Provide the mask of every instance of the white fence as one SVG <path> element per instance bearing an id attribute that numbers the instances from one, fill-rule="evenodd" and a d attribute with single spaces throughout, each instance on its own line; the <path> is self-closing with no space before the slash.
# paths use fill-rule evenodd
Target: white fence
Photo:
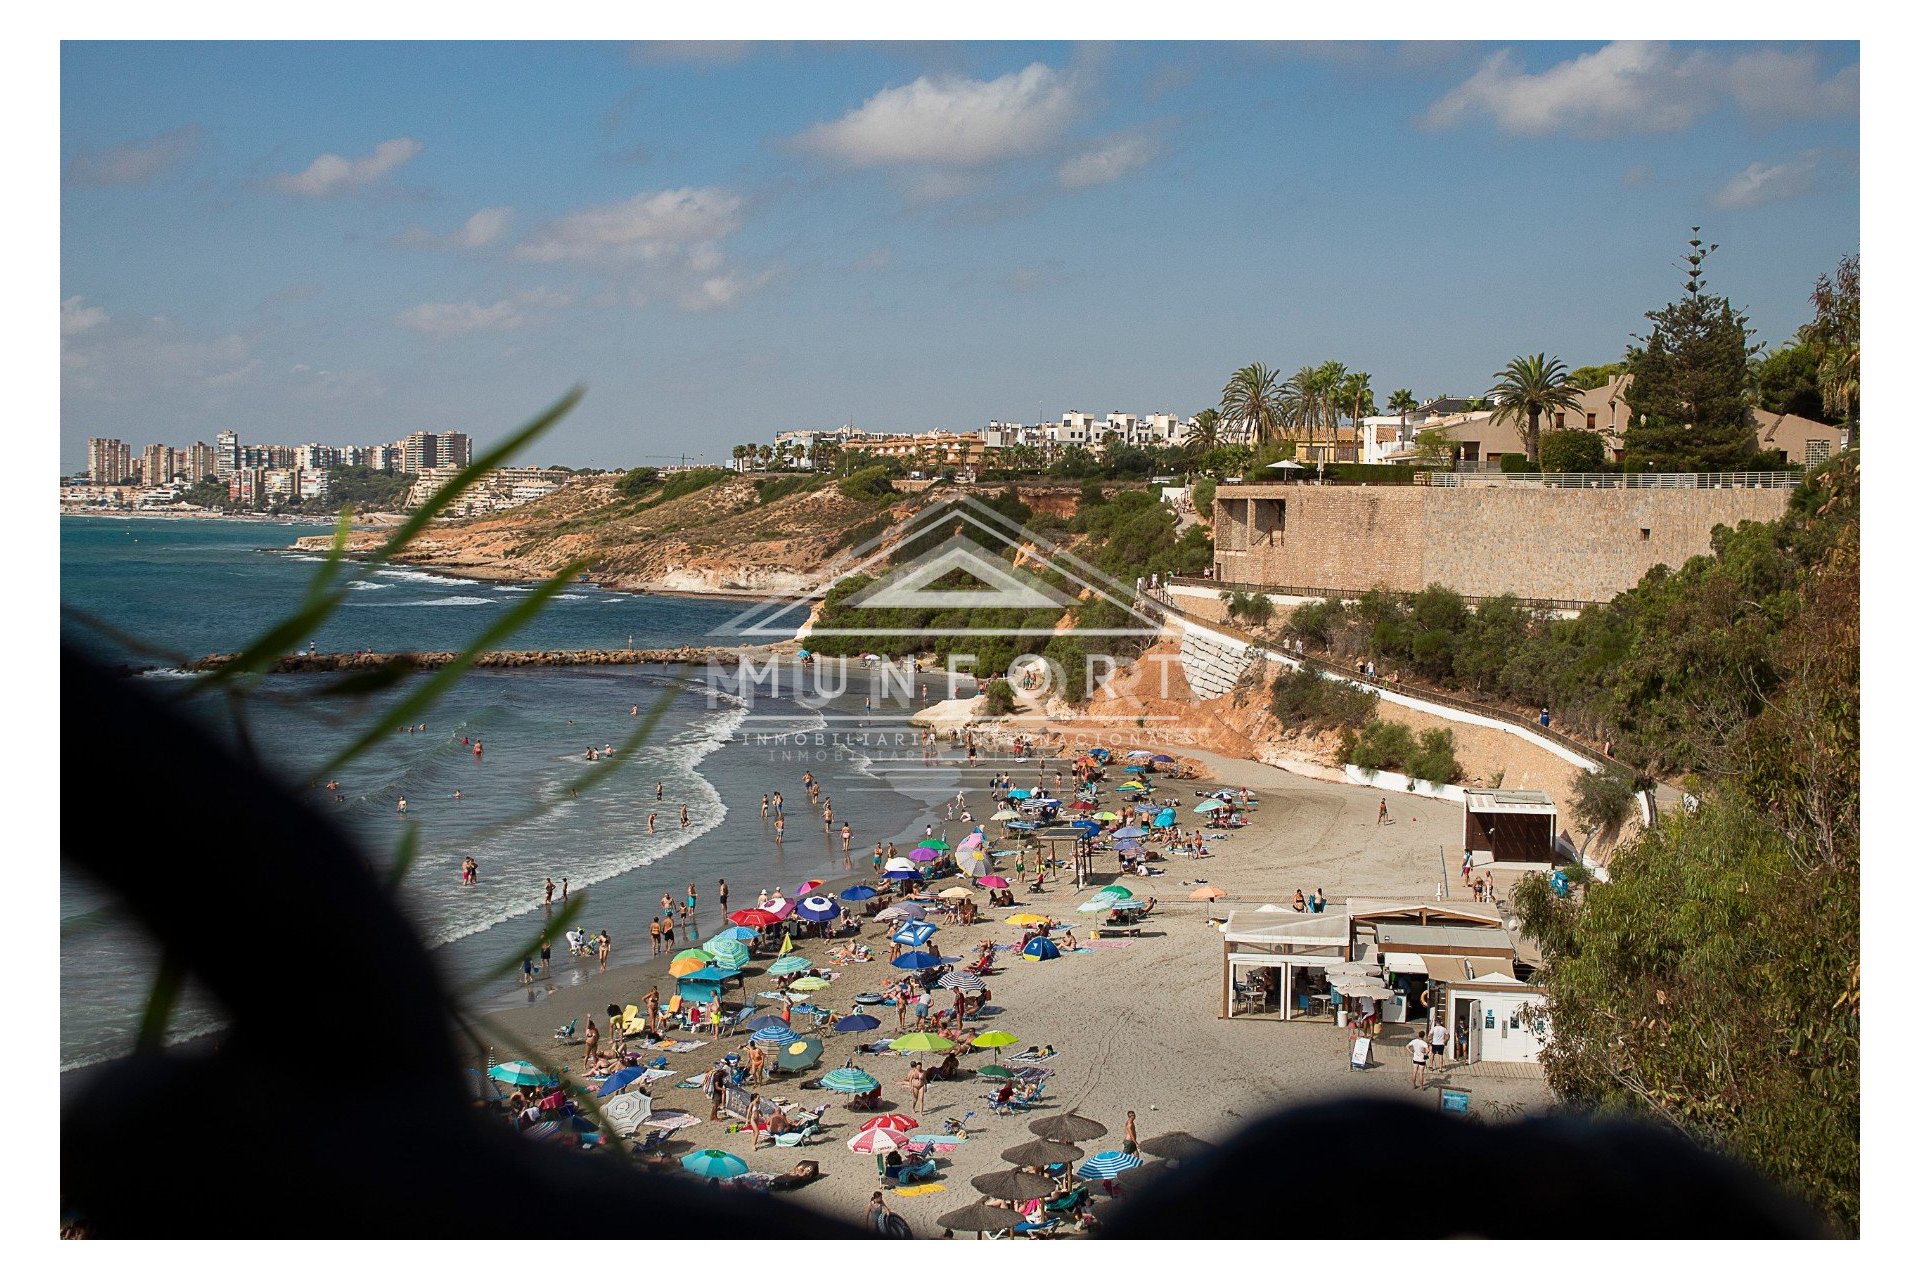
<path id="1" fill-rule="evenodd" d="M 1800 470 L 1718 473 L 1586 473 L 1456 472 L 1436 471 L 1427 474 L 1430 487 L 1515 487 L 1600 489 L 1793 489 L 1799 484 L 1803 474 Z"/>

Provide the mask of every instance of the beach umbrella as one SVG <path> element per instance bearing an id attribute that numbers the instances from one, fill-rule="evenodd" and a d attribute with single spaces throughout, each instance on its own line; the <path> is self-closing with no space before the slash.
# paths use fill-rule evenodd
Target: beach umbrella
<path id="1" fill-rule="evenodd" d="M 709 1178 L 731 1178 L 747 1172 L 748 1167 L 745 1161 L 737 1155 L 718 1149 L 707 1149 L 694 1152 L 682 1158 L 681 1166 L 698 1176 Z"/>
<path id="2" fill-rule="evenodd" d="M 1196 814 L 1212 812 L 1226 807 L 1226 803 L 1216 798 L 1211 798 L 1201 801 L 1195 805 L 1193 810 Z"/>
<path id="3" fill-rule="evenodd" d="M 977 829 L 964 837 L 957 848 L 957 852 L 963 852 L 984 844 L 984 834 Z"/>
<path id="4" fill-rule="evenodd" d="M 924 864 L 938 861 L 942 856 L 942 852 L 923 846 L 911 850 L 907 856 L 914 863 Z"/>
<path id="5" fill-rule="evenodd" d="M 993 1198 L 1020 1201 L 1038 1198 L 1047 1199 L 1054 1197 L 1057 1191 L 1052 1179 L 1016 1167 L 976 1176 L 971 1181 L 972 1187 Z"/>
<path id="6" fill-rule="evenodd" d="M 745 945 L 752 942 L 759 936 L 757 929 L 736 925 L 720 931 L 707 943 L 707 949 L 713 952 L 715 943 L 726 942 L 733 942 Z"/>
<path id="7" fill-rule="evenodd" d="M 954 1042 L 943 1037 L 925 1032 L 914 1032 L 897 1038 L 891 1041 L 888 1046 L 891 1051 L 905 1053 L 932 1052 L 942 1052 L 954 1048 Z"/>
<path id="8" fill-rule="evenodd" d="M 879 1156 L 902 1148 L 907 1140 L 903 1133 L 885 1128 L 862 1129 L 847 1141 L 848 1148 L 854 1152 Z"/>
<path id="9" fill-rule="evenodd" d="M 1024 1083 L 1032 1083 L 1036 1084 L 1050 1077 L 1053 1073 L 1051 1069 L 1045 1067 L 1029 1065 L 1018 1068 L 1013 1072 L 1014 1078 Z"/>
<path id="10" fill-rule="evenodd" d="M 909 920 L 891 935 L 891 940 L 907 946 L 915 947 L 924 946 L 938 929 L 938 925 L 922 920 Z"/>
<path id="11" fill-rule="evenodd" d="M 815 880 L 808 880 L 795 887 L 795 898 L 803 897 L 822 887 L 823 882 Z"/>
<path id="12" fill-rule="evenodd" d="M 965 887 L 956 885 L 942 891 L 938 895 L 941 899 L 954 900 L 973 897 L 972 892 Z"/>
<path id="13" fill-rule="evenodd" d="M 823 1041 L 813 1037 L 803 1037 L 791 1041 L 781 1047 L 778 1057 L 778 1065 L 782 1070 L 795 1071 L 810 1067 L 818 1061 L 824 1051 Z"/>
<path id="14" fill-rule="evenodd" d="M 1157 812 L 1152 821 L 1153 828 L 1162 829 L 1175 825 L 1177 818 L 1177 812 L 1170 807 Z"/>
<path id="15" fill-rule="evenodd" d="M 1113 832 L 1112 837 L 1116 840 L 1137 839 L 1147 834 L 1145 829 L 1132 825 L 1128 825 Z"/>
<path id="16" fill-rule="evenodd" d="M 758 1044 L 764 1047 L 783 1047 L 799 1038 L 788 1025 L 782 1024 L 754 1032 L 750 1038 L 750 1043 Z"/>
<path id="17" fill-rule="evenodd" d="M 940 1216 L 936 1222 L 950 1231 L 974 1230 L 978 1239 L 988 1231 L 1001 1232 L 1024 1221 L 1023 1217 L 1013 1209 L 989 1205 L 985 1199 Z"/>
<path id="18" fill-rule="evenodd" d="M 568 1135 L 570 1127 L 557 1120 L 549 1120 L 535 1123 L 522 1131 L 521 1136 L 531 1141 L 556 1141 Z"/>
<path id="19" fill-rule="evenodd" d="M 1042 961 L 1057 958 L 1060 954 L 1058 946 L 1049 939 L 1044 937 L 1036 937 L 1031 939 L 1024 950 L 1026 956 Z"/>
<path id="20" fill-rule="evenodd" d="M 529 1061 L 516 1060 L 492 1066 L 487 1073 L 491 1078 L 516 1086 L 537 1085 L 543 1086 L 555 1082 L 552 1077 Z"/>
<path id="21" fill-rule="evenodd" d="M 607 1100 L 600 1109 L 610 1128 L 617 1136 L 631 1136 L 640 1125 L 652 1116 L 652 1101 L 645 1093 L 624 1093 Z"/>
<path id="22" fill-rule="evenodd" d="M 715 964 L 734 969 L 743 968 L 752 956 L 749 950 L 742 942 L 731 939 L 724 939 L 711 942 L 708 948 Z"/>
<path id="23" fill-rule="evenodd" d="M 1093 804 L 1086 801 L 1076 800 L 1066 807 L 1078 811 L 1086 811 L 1090 812 L 1097 807 Z"/>
<path id="24" fill-rule="evenodd" d="M 943 852 L 950 849 L 951 845 L 942 839 L 933 838 L 920 840 L 920 847 L 936 849 Z"/>
<path id="25" fill-rule="evenodd" d="M 727 918 L 730 923 L 740 927 L 758 929 L 778 923 L 780 917 L 763 908 L 754 907 L 742 909 L 731 914 Z"/>
<path id="26" fill-rule="evenodd" d="M 999 889 L 1010 888 L 1010 882 L 1005 878 L 996 874 L 977 877 L 977 883 L 984 887 Z"/>
<path id="27" fill-rule="evenodd" d="M 841 892 L 838 896 L 844 901 L 863 901 L 871 899 L 879 895 L 878 891 L 867 885 L 856 885 Z"/>
<path id="28" fill-rule="evenodd" d="M 597 1098 L 606 1098 L 618 1092 L 645 1074 L 645 1068 L 637 1067 L 628 1067 L 616 1072 L 605 1080 L 596 1094 Z"/>
<path id="29" fill-rule="evenodd" d="M 1067 1112 L 1034 1120 L 1029 1125 L 1029 1130 L 1041 1138 L 1056 1142 L 1073 1143 L 1087 1141 L 1105 1136 L 1108 1132 L 1105 1126 L 1076 1112 Z"/>
<path id="30" fill-rule="evenodd" d="M 1100 1154 L 1084 1162 L 1078 1172 L 1081 1177 L 1095 1179 L 1112 1178 L 1127 1170 L 1140 1167 L 1144 1162 L 1136 1155 L 1119 1151 L 1108 1151 Z"/>
<path id="31" fill-rule="evenodd" d="M 795 903 L 784 897 L 776 897 L 769 900 L 763 909 L 777 918 L 783 920 L 793 912 Z"/>
<path id="32" fill-rule="evenodd" d="M 830 986 L 830 980 L 817 976 L 801 977 L 790 984 L 790 990 L 798 992 L 808 992 L 822 990 Z"/>
<path id="33" fill-rule="evenodd" d="M 710 961 L 714 958 L 709 951 L 699 947 L 694 947 L 678 951 L 674 957 L 675 961 L 687 959 L 696 959 L 703 963 Z"/>
<path id="34" fill-rule="evenodd" d="M 1037 1139 L 1003 1151 L 1001 1158 L 1007 1163 L 1020 1167 L 1043 1167 L 1081 1159 L 1085 1154 L 1082 1149 L 1071 1144 L 1041 1139 Z"/>
<path id="35" fill-rule="evenodd" d="M 1012 788 L 1007 793 L 1008 797 L 1015 800 L 1026 800 L 1031 796 L 1032 792 L 1028 789 Z"/>
<path id="36" fill-rule="evenodd" d="M 939 980 L 938 986 L 945 989 L 964 991 L 971 994 L 986 990 L 986 985 L 981 979 L 972 973 L 961 970 L 946 975 Z"/>
<path id="37" fill-rule="evenodd" d="M 705 967 L 709 959 L 687 958 L 677 958 L 671 962 L 668 972 L 671 977 L 680 978 L 699 971 Z"/>
<path id="38" fill-rule="evenodd" d="M 792 954 L 778 959 L 768 967 L 767 973 L 772 976 L 785 976 L 807 972 L 812 966 L 812 962 L 799 954 Z"/>
<path id="39" fill-rule="evenodd" d="M 1174 1161 L 1184 1161 L 1197 1158 L 1215 1150 L 1214 1145 L 1183 1131 L 1176 1131 L 1146 1139 L 1139 1144 L 1141 1149 L 1151 1155 Z"/>
<path id="40" fill-rule="evenodd" d="M 1013 1079 L 1013 1073 L 1009 1068 L 995 1064 L 991 1064 L 977 1069 L 976 1074 L 981 1077 L 995 1079 Z"/>
<path id="41" fill-rule="evenodd" d="M 1146 772 L 1148 768 L 1144 765 L 1134 764 L 1125 767 L 1123 771 L 1132 774 L 1138 774 Z"/>
<path id="42" fill-rule="evenodd" d="M 853 1094 L 867 1093 L 878 1087 L 878 1080 L 863 1070 L 849 1066 L 829 1070 L 819 1081 L 820 1086 L 831 1091 Z"/>
<path id="43" fill-rule="evenodd" d="M 1045 915 L 1029 912 L 1023 912 L 1007 918 L 1007 923 L 1021 926 L 1046 924 L 1051 923 L 1051 918 Z"/>
<path id="44" fill-rule="evenodd" d="M 1227 896 L 1225 891 L 1215 886 L 1204 886 L 1194 890 L 1188 895 L 1190 900 L 1216 900 Z"/>
<path id="45" fill-rule="evenodd" d="M 910 858 L 897 856 L 885 861 L 883 870 L 888 871 L 904 870 L 911 871 L 917 870 Z"/>
<path id="46" fill-rule="evenodd" d="M 1139 759 L 1152 757 L 1153 753 L 1144 749 L 1131 750 L 1127 753 L 1127 757 Z"/>
<path id="47" fill-rule="evenodd" d="M 903 1112 L 891 1112 L 875 1116 L 864 1122 L 860 1127 L 861 1131 L 884 1129 L 902 1133 L 919 1128 L 920 1124 L 918 1120 Z"/>
<path id="48" fill-rule="evenodd" d="M 1144 846 L 1137 840 L 1131 839 L 1117 841 L 1114 847 L 1116 852 L 1133 853 L 1143 852 Z"/>
<path id="49" fill-rule="evenodd" d="M 803 899 L 795 906 L 795 913 L 803 919 L 814 922 L 824 922 L 838 917 L 842 912 L 840 905 L 832 897 L 823 895 L 813 895 Z"/>
<path id="50" fill-rule="evenodd" d="M 710 965 L 684 976 L 685 981 L 697 983 L 718 985 L 740 976 L 739 968 Z"/>
<path id="51" fill-rule="evenodd" d="M 890 870 L 883 873 L 882 878 L 891 881 L 908 881 L 921 879 L 920 872 L 912 870 Z"/>
<path id="52" fill-rule="evenodd" d="M 855 1013 L 839 1019 L 834 1026 L 835 1032 L 858 1032 L 872 1030 L 881 1025 L 878 1019 L 870 1015 Z"/>
<path id="53" fill-rule="evenodd" d="M 974 1037 L 972 1042 L 975 1047 L 986 1047 L 996 1050 L 1019 1043 L 1020 1038 L 1007 1031 L 997 1029 L 988 1031 Z"/>
<path id="54" fill-rule="evenodd" d="M 1163 754 L 1155 754 L 1151 758 L 1154 763 L 1161 763 L 1166 764 L 1177 763 L 1173 757 Z"/>
<path id="55" fill-rule="evenodd" d="M 788 1026 L 787 1020 L 777 1013 L 766 1013 L 754 1016 L 743 1024 L 745 1031 L 754 1032 L 773 1027 L 783 1027 Z"/>
<path id="56" fill-rule="evenodd" d="M 890 907 L 878 913 L 874 918 L 880 922 L 904 921 L 917 922 L 924 919 L 925 909 L 917 904 L 908 902 L 903 902 Z"/>
<path id="57" fill-rule="evenodd" d="M 908 951 L 891 962 L 894 967 L 912 971 L 918 971 L 941 967 L 950 962 L 922 951 Z"/>
<path id="58" fill-rule="evenodd" d="M 1106 822 L 1117 821 L 1120 815 L 1110 810 L 1103 810 L 1093 814 L 1094 818 L 1099 821 Z"/>
<path id="59" fill-rule="evenodd" d="M 1115 788 L 1116 792 L 1128 792 L 1132 793 L 1143 792 L 1149 790 L 1146 784 L 1136 779 L 1121 783 Z"/>
<path id="60" fill-rule="evenodd" d="M 1080 831 L 1090 833 L 1097 833 L 1100 829 L 1101 824 L 1090 819 L 1080 819 L 1072 822 L 1069 826 Z"/>
<path id="61" fill-rule="evenodd" d="M 1019 817 L 1017 811 L 1010 809 L 1001 809 L 991 815 L 991 819 L 1004 822 Z"/>
<path id="62" fill-rule="evenodd" d="M 1081 913 L 1096 913 L 1113 909 L 1121 900 L 1116 898 L 1097 895 L 1078 906 L 1077 911 Z"/>
<path id="63" fill-rule="evenodd" d="M 1103 886 L 1095 895 L 1123 899 L 1131 899 L 1136 896 L 1131 889 L 1124 885 L 1115 883 Z"/>

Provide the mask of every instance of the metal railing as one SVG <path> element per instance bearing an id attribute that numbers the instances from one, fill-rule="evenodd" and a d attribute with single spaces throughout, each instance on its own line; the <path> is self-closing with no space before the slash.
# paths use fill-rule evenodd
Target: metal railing
<path id="1" fill-rule="evenodd" d="M 1165 580 L 1166 585 L 1205 589 L 1212 592 L 1240 592 L 1246 594 L 1261 594 L 1275 598 L 1284 597 L 1357 600 L 1368 592 L 1371 588 L 1337 587 L 1314 587 L 1273 584 L 1262 584 L 1186 576 L 1175 576 Z M 1516 597 L 1521 607 L 1543 611 L 1576 613 L 1591 605 L 1605 601 Z M 1475 607 L 1495 597 L 1463 595 L 1462 600 Z M 1410 601 L 1417 592 L 1387 591 L 1388 596 Z"/>
<path id="2" fill-rule="evenodd" d="M 1712 473 L 1539 473 L 1484 471 L 1437 471 L 1429 474 L 1427 482 L 1430 487 L 1525 487 L 1581 489 L 1791 489 L 1799 485 L 1803 472 L 1797 470 Z"/>

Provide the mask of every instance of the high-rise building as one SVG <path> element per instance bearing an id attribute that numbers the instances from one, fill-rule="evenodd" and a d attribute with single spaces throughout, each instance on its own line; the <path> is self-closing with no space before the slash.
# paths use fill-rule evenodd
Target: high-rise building
<path id="1" fill-rule="evenodd" d="M 217 478 L 220 474 L 218 450 L 204 442 L 196 442 L 186 450 L 185 470 L 189 483 L 196 485 L 208 478 Z"/>
<path id="2" fill-rule="evenodd" d="M 416 474 L 439 465 L 438 454 L 439 437 L 433 433 L 418 431 L 408 435 L 401 444 L 402 456 L 401 469 L 405 472 Z"/>
<path id="3" fill-rule="evenodd" d="M 462 468 L 470 465 L 472 458 L 472 444 L 470 436 L 464 433 L 449 431 L 438 434 L 435 466 L 443 467 Z"/>
<path id="4" fill-rule="evenodd" d="M 340 464 L 341 451 L 333 446 L 310 443 L 298 446 L 293 450 L 294 458 L 293 465 L 305 471 L 321 472 Z"/>
<path id="5" fill-rule="evenodd" d="M 88 472 L 90 481 L 95 484 L 123 484 L 129 479 L 132 468 L 129 447 L 121 440 L 108 438 L 88 438 Z"/>
<path id="6" fill-rule="evenodd" d="M 144 485 L 151 487 L 167 484 L 172 479 L 174 470 L 173 449 L 163 444 L 152 444 L 143 449 L 142 464 L 142 476 Z"/>
<path id="7" fill-rule="evenodd" d="M 240 441 L 236 432 L 229 430 L 216 434 L 216 473 L 222 477 L 227 477 L 238 471 L 245 465 Z"/>

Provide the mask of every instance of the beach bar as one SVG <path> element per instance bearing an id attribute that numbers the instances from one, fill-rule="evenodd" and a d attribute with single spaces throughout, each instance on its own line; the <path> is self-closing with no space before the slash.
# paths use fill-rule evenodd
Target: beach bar
<path id="1" fill-rule="evenodd" d="M 1349 915 L 1342 907 L 1319 913 L 1298 913 L 1287 907 L 1267 905 L 1251 910 L 1231 911 L 1225 924 L 1220 1018 L 1232 1018 L 1241 1014 L 1266 1012 L 1275 1004 L 1282 1020 L 1290 1020 L 1302 1012 L 1295 990 L 1307 986 L 1307 976 L 1348 960 L 1351 935 Z"/>
<path id="2" fill-rule="evenodd" d="M 1558 830 L 1557 807 L 1544 791 L 1534 790 L 1469 788 L 1464 791 L 1464 847 L 1469 858 L 1478 866 L 1488 863 L 1552 865 Z"/>

